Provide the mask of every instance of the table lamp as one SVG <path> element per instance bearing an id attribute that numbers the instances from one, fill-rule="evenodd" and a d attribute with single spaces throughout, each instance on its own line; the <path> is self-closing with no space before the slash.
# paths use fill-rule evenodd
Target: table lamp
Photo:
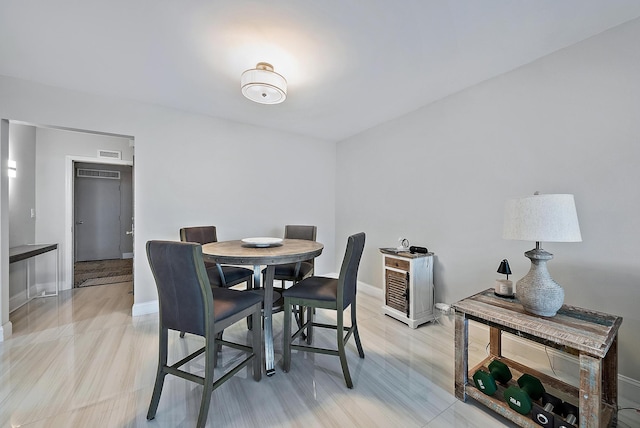
<path id="1" fill-rule="evenodd" d="M 541 248 L 541 242 L 578 242 L 582 241 L 573 194 L 551 194 L 541 195 L 537 193 L 532 196 L 508 200 L 505 207 L 503 238 L 507 239 L 536 241 L 536 248 L 524 253 L 531 261 L 531 267 L 528 273 L 516 283 L 516 295 L 526 311 L 538 315 L 548 317 L 554 316 L 561 307 L 564 300 L 564 289 L 552 279 L 547 269 L 546 262 L 552 259 L 554 255 Z"/>

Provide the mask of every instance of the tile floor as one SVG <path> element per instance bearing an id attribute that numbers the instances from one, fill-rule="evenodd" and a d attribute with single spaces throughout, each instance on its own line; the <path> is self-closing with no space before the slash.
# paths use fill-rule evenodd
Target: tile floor
<path id="1" fill-rule="evenodd" d="M 157 314 L 131 318 L 131 282 L 63 291 L 59 296 L 33 300 L 10 315 L 15 335 L 0 344 L 0 427 L 190 427 L 195 425 L 202 387 L 168 375 L 155 421 L 145 419 L 154 380 L 157 357 Z M 285 374 L 279 369 L 282 345 L 282 314 L 274 315 L 275 346 L 278 371 L 273 377 L 264 377 L 257 384 L 244 369 L 214 392 L 207 426 L 226 427 L 486 427 L 513 426 L 510 422 L 491 413 L 471 400 L 463 404 L 453 396 L 453 325 L 451 317 L 442 316 L 439 322 L 428 324 L 414 330 L 395 320 L 380 314 L 379 298 L 360 292 L 358 304 L 359 325 L 366 358 L 359 359 L 353 343 L 348 344 L 349 362 L 355 386 L 352 391 L 345 387 L 337 357 L 293 352 L 291 372 Z M 191 334 L 180 340 L 177 333 L 170 333 L 170 358 L 198 348 L 203 341 Z M 238 323 L 224 334 L 233 339 L 242 340 L 247 336 L 245 323 Z M 484 344 L 470 342 L 470 364 L 484 358 Z M 223 369 L 239 357 L 238 351 L 224 349 L 219 365 Z M 316 343 L 331 346 L 334 335 L 317 330 Z M 193 371 L 203 371 L 200 359 L 190 364 Z M 618 425 L 624 427 L 639 426 L 634 419 Z M 320 319 L 330 316 L 319 311 Z"/>

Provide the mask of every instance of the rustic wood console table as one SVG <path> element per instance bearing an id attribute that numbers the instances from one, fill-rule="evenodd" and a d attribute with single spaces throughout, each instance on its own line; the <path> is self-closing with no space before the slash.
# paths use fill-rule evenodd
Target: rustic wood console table
<path id="1" fill-rule="evenodd" d="M 503 399 L 501 390 L 493 396 L 486 395 L 476 388 L 470 379 L 477 370 L 487 367 L 492 360 L 499 360 L 510 367 L 514 377 L 508 384 L 517 386 L 516 380 L 521 374 L 528 373 L 540 380 L 548 392 L 579 408 L 578 422 L 580 428 L 595 427 L 606 427 L 617 420 L 618 393 L 617 388 L 617 334 L 622 321 L 621 317 L 565 305 L 558 312 L 554 317 L 541 317 L 526 313 L 517 299 L 508 299 L 495 296 L 492 288 L 455 303 L 455 396 L 464 402 L 469 396 L 522 427 L 540 427 L 533 420 L 512 410 Z M 578 357 L 580 369 L 580 386 L 577 388 L 502 356 L 501 341 L 501 332 L 507 332 Z M 488 325 L 490 330 L 490 356 L 469 371 L 468 364 L 468 320 Z"/>

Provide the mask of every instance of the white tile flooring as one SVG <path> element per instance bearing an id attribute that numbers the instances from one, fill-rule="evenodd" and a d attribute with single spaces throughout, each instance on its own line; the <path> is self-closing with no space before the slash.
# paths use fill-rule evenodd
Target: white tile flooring
<path id="1" fill-rule="evenodd" d="M 157 314 L 131 318 L 131 282 L 63 291 L 59 296 L 33 300 L 10 315 L 15 335 L 0 344 L 0 427 L 190 427 L 195 425 L 202 387 L 171 376 L 167 377 L 155 421 L 146 421 L 146 414 L 153 385 L 157 360 Z M 473 402 L 462 403 L 453 396 L 453 373 L 454 359 L 452 318 L 445 316 L 437 323 L 431 323 L 414 330 L 380 313 L 380 300 L 361 292 L 358 297 L 358 320 L 366 359 L 359 359 L 353 343 L 348 344 L 349 363 L 355 386 L 352 391 L 345 387 L 338 358 L 324 355 L 293 353 L 291 372 L 283 373 L 280 369 L 282 342 L 282 313 L 274 316 L 277 373 L 256 383 L 245 368 L 214 392 L 207 426 L 226 427 L 496 427 L 514 425 Z M 181 340 L 177 333 L 170 333 L 170 360 L 199 347 L 203 340 L 190 334 Z M 245 323 L 239 323 L 226 331 L 227 337 L 243 341 L 247 334 Z M 332 347 L 335 335 L 318 329 L 315 338 L 316 343 Z M 239 357 L 237 351 L 224 349 L 219 365 L 223 369 Z M 484 358 L 484 345 L 471 343 L 470 362 Z M 189 364 L 195 372 L 203 369 L 200 359 Z M 618 425 L 622 427 L 640 426 L 631 420 Z M 320 311 L 319 318 L 331 316 Z"/>

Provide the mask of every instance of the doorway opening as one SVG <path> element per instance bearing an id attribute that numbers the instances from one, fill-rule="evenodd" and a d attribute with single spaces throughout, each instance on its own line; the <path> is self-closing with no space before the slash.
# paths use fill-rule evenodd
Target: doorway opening
<path id="1" fill-rule="evenodd" d="M 73 197 L 74 235 L 73 243 L 74 249 L 73 288 L 128 282 L 133 281 L 133 219 L 132 166 L 73 161 Z"/>

